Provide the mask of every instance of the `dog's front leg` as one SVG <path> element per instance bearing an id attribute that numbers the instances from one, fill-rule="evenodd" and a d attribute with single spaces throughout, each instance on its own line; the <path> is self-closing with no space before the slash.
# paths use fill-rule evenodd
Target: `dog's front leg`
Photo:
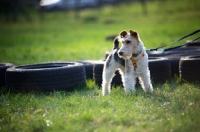
<path id="1" fill-rule="evenodd" d="M 125 63 L 125 73 L 124 77 L 125 75 L 124 80 L 124 84 L 126 94 L 127 93 L 131 93 L 129 92 L 134 93 L 135 89 L 135 83 L 136 83 L 134 75 L 134 68 L 131 61 L 130 60 L 126 60 Z"/>
<path id="2" fill-rule="evenodd" d="M 139 76 L 140 83 L 144 91 L 147 92 L 145 91 L 153 92 L 153 88 L 150 77 L 150 72 L 148 66 L 146 70 L 146 71 L 142 73 L 140 77 Z"/>

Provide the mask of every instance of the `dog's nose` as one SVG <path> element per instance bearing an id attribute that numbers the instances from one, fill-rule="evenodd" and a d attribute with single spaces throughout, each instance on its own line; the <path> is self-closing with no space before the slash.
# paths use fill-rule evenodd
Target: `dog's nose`
<path id="1" fill-rule="evenodd" d="M 123 55 L 125 53 L 121 52 L 118 52 L 119 55 Z"/>

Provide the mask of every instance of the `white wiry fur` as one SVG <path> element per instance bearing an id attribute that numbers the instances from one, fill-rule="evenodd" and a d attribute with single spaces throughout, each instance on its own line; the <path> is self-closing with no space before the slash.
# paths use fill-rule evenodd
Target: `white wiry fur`
<path id="1" fill-rule="evenodd" d="M 121 74 L 124 87 L 126 93 L 134 93 L 135 89 L 136 79 L 138 77 L 140 84 L 144 91 L 148 91 L 153 92 L 153 89 L 150 78 L 150 73 L 148 65 L 148 55 L 144 46 L 137 32 L 132 30 L 128 31 L 130 32 L 122 31 L 120 34 L 115 40 L 114 43 L 114 48 L 111 54 L 108 56 L 104 66 L 103 72 L 102 93 L 104 95 L 110 93 L 110 84 L 116 70 L 119 70 Z M 133 62 L 132 64 L 131 58 L 137 61 L 136 63 L 137 67 L 134 67 Z M 118 48 L 118 44 L 120 41 L 122 45 L 121 48 Z"/>

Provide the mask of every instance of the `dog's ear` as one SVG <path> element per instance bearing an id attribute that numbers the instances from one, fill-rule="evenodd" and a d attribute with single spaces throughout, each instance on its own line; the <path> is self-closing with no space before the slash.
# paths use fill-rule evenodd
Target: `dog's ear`
<path id="1" fill-rule="evenodd" d="M 119 35 L 123 38 L 124 37 L 128 34 L 127 31 L 122 31 Z"/>
<path id="2" fill-rule="evenodd" d="M 138 33 L 136 31 L 132 30 L 128 31 L 130 32 L 130 35 L 134 37 L 138 40 Z"/>
<path id="3" fill-rule="evenodd" d="M 115 49 L 119 48 L 119 36 L 118 36 L 114 39 L 113 44 L 113 49 Z"/>

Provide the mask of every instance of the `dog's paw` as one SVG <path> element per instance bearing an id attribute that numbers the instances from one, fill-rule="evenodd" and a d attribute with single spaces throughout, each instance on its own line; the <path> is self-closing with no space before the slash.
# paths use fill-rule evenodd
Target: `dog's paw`
<path id="1" fill-rule="evenodd" d="M 110 89 L 108 88 L 106 88 L 102 87 L 102 95 L 104 96 L 109 94 L 110 93 Z"/>
<path id="2" fill-rule="evenodd" d="M 135 89 L 131 88 L 125 88 L 125 92 L 128 96 L 129 95 L 135 94 Z"/>

